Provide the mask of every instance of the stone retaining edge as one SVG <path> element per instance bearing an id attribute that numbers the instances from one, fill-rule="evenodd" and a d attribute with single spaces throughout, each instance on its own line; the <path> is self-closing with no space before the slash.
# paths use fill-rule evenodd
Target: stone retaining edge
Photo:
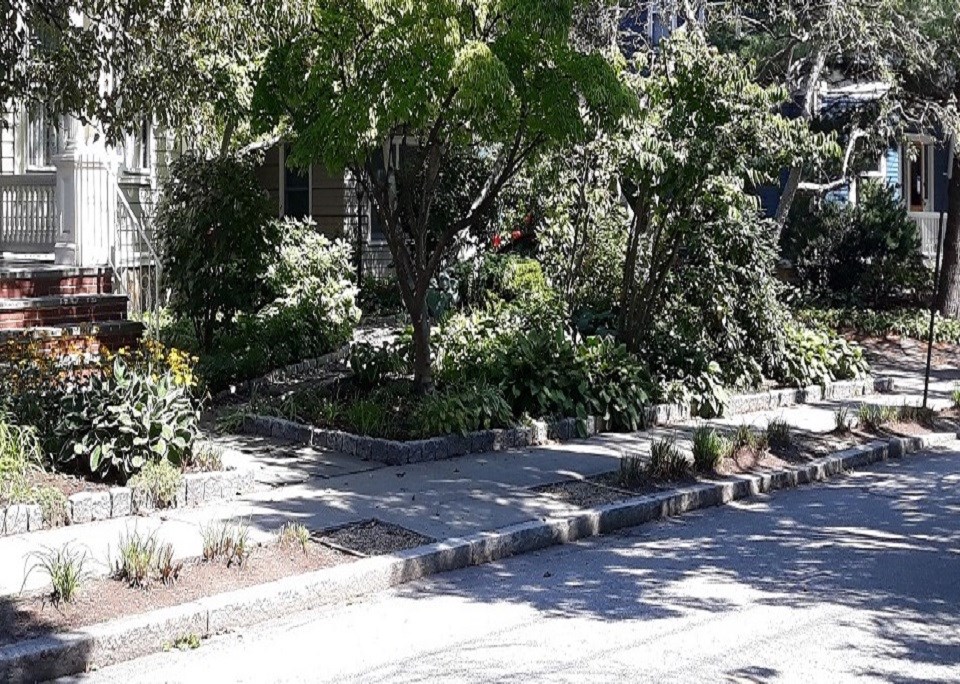
<path id="1" fill-rule="evenodd" d="M 351 345 L 348 343 L 339 349 L 319 357 L 309 359 L 274 370 L 261 377 L 238 383 L 232 387 L 221 391 L 216 394 L 214 400 L 220 400 L 242 393 L 249 393 L 261 387 L 284 379 L 288 376 L 295 376 L 333 362 L 343 361 L 348 358 Z"/>
<path id="2" fill-rule="evenodd" d="M 460 569 L 587 538 L 764 493 L 820 481 L 854 468 L 951 442 L 958 437 L 952 433 L 939 433 L 922 437 L 877 440 L 823 457 L 806 465 L 689 486 L 588 509 L 574 515 L 526 522 L 464 538 L 453 538 L 389 556 L 376 557 L 201 599 L 193 602 L 84 628 L 75 632 L 37 638 L 0 647 L 0 681 L 15 683 L 51 679 L 123 662 L 163 650 L 179 637 L 194 635 L 205 637 L 309 609 L 342 602 L 434 574 Z"/>
<path id="3" fill-rule="evenodd" d="M 451 435 L 420 440 L 400 441 L 373 438 L 336 430 L 318 428 L 275 417 L 250 415 L 244 417 L 242 429 L 246 433 L 276 438 L 330 450 L 390 465 L 397 465 L 442 460 L 473 453 L 486 453 L 509 449 L 545 445 L 549 440 L 564 441 L 580 437 L 589 437 L 608 430 L 604 417 L 590 416 L 580 425 L 578 419 L 568 418 L 553 422 L 534 420 L 529 425 L 515 428 L 484 430 L 463 435 Z M 834 382 L 823 386 L 779 389 L 731 397 L 726 415 L 772 410 L 827 399 L 844 399 L 893 390 L 893 381 L 888 378 L 868 378 L 860 380 Z M 690 405 L 662 404 L 645 408 L 646 423 L 651 426 L 666 425 L 691 419 L 693 415 Z"/>
<path id="4" fill-rule="evenodd" d="M 67 498 L 66 513 L 69 526 L 105 520 L 152 513 L 156 508 L 153 502 L 141 492 L 129 487 L 113 487 L 106 491 L 76 493 Z M 184 474 L 176 499 L 170 508 L 182 508 L 229 500 L 255 489 L 254 468 L 238 469 Z M 40 504 L 21 504 L 0 508 L 0 537 L 27 533 L 50 528 L 44 521 Z"/>

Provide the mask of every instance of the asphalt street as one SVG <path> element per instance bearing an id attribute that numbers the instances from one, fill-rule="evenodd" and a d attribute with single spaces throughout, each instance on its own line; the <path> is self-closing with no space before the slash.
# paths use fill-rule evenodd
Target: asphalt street
<path id="1" fill-rule="evenodd" d="M 302 613 L 237 633 L 205 640 L 197 650 L 165 652 L 71 680 L 89 682 L 372 682 L 845 681 L 960 682 L 960 453 L 920 454 L 841 477 L 828 483 L 782 492 L 633 529 L 614 535 L 435 577 L 334 609 Z"/>

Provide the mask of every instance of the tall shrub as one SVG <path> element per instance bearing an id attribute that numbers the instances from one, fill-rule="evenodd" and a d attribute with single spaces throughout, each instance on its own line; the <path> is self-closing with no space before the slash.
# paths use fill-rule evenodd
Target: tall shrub
<path id="1" fill-rule="evenodd" d="M 161 258 L 171 294 L 171 306 L 176 314 L 190 321 L 204 351 L 212 350 L 215 331 L 230 324 L 239 312 L 256 311 L 269 299 L 269 288 L 265 277 L 278 252 L 278 225 L 271 220 L 271 206 L 267 194 L 259 185 L 254 172 L 254 159 L 250 156 L 226 156 L 206 158 L 194 153 L 188 153 L 174 161 L 157 210 L 156 222 Z"/>
<path id="2" fill-rule="evenodd" d="M 905 207 L 884 183 L 868 182 L 861 185 L 857 205 L 830 201 L 797 205 L 782 238 L 784 254 L 795 266 L 800 283 L 808 295 L 815 300 L 872 308 L 888 308 L 897 304 L 916 302 L 932 283 L 932 276 L 923 261 L 918 227 L 909 217 Z"/>

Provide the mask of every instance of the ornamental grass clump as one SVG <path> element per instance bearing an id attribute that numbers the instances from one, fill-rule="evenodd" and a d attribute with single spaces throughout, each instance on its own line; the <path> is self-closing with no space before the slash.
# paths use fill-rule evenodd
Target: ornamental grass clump
<path id="1" fill-rule="evenodd" d="M 782 419 L 774 419 L 769 422 L 766 429 L 766 441 L 769 446 L 780 449 L 786 449 L 793 445 L 793 438 L 792 429 L 789 423 Z"/>
<path id="2" fill-rule="evenodd" d="M 679 450 L 674 439 L 664 439 L 656 440 L 652 445 L 650 461 L 647 470 L 647 474 L 652 479 L 669 481 L 682 479 L 688 476 L 690 472 L 690 463 L 684 454 Z"/>
<path id="3" fill-rule="evenodd" d="M 731 443 L 714 429 L 706 426 L 700 426 L 694 432 L 692 450 L 695 470 L 704 473 L 716 470 L 731 451 Z"/>
<path id="4" fill-rule="evenodd" d="M 149 584 L 150 576 L 156 562 L 158 550 L 155 535 L 144 536 L 135 530 L 121 535 L 119 543 L 119 555 L 114 567 L 114 577 L 119 580 L 126 581 L 130 587 L 145 589 Z"/>
<path id="5" fill-rule="evenodd" d="M 88 558 L 87 553 L 73 550 L 68 543 L 58 549 L 48 548 L 29 555 L 33 562 L 24 576 L 24 586 L 33 571 L 40 570 L 48 576 L 52 588 L 51 597 L 55 603 L 68 603 L 72 602 L 81 583 L 89 574 L 87 567 Z"/>
<path id="6" fill-rule="evenodd" d="M 618 484 L 625 489 L 639 489 L 644 485 L 647 479 L 647 474 L 645 465 L 642 457 L 635 455 L 625 454 L 620 458 L 618 476 Z"/>

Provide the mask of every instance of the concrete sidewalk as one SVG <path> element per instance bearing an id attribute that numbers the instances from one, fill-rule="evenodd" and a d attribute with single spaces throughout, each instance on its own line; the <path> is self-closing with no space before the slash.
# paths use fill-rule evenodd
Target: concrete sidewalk
<path id="1" fill-rule="evenodd" d="M 906 393 L 874 396 L 841 402 L 825 402 L 708 421 L 698 421 L 631 434 L 605 434 L 590 439 L 521 450 L 467 456 L 444 461 L 389 467 L 348 456 L 259 437 L 232 436 L 218 439 L 225 447 L 237 450 L 233 463 L 256 467 L 260 489 L 228 503 L 197 508 L 163 511 L 148 517 L 119 519 L 0 538 L 0 595 L 44 588 L 48 581 L 42 572 L 26 573 L 36 552 L 69 544 L 88 553 L 91 573 L 102 576 L 109 572 L 121 535 L 135 529 L 144 534 L 155 534 L 159 542 L 172 544 L 179 558 L 200 556 L 202 546 L 201 527 L 214 521 L 236 519 L 248 522 L 253 542 L 268 542 L 285 522 L 300 522 L 312 530 L 373 518 L 394 523 L 441 541 L 580 510 L 552 497 L 530 491 L 532 487 L 616 470 L 623 454 L 648 454 L 652 441 L 665 437 L 675 438 L 680 448 L 689 451 L 689 439 L 695 427 L 703 422 L 725 428 L 746 423 L 762 430 L 771 419 L 783 419 L 799 430 L 823 434 L 835 428 L 834 412 L 841 404 L 854 408 L 861 403 L 917 403 L 918 396 L 909 387 Z M 938 388 L 937 407 L 950 403 L 941 398 L 948 388 Z"/>

